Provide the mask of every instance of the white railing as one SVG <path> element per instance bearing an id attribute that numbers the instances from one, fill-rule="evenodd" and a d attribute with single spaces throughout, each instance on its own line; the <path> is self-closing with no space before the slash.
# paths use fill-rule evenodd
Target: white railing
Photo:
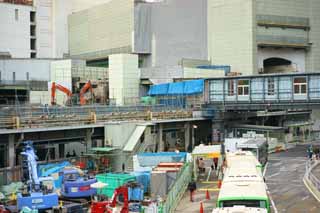
<path id="1" fill-rule="evenodd" d="M 317 191 L 317 194 L 320 194 L 320 182 L 319 178 L 315 176 L 312 172 L 314 168 L 318 166 L 320 162 L 319 160 L 314 160 L 310 161 L 308 160 L 306 164 L 306 170 L 304 178 L 305 180 L 309 181 L 310 184 L 312 184 L 312 188 Z M 316 196 L 313 192 L 312 194 L 315 196 Z M 319 199 L 318 197 L 315 198 Z"/>

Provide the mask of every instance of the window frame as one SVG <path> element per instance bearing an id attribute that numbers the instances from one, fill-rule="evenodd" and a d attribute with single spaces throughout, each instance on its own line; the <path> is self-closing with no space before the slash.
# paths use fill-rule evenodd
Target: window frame
<path id="1" fill-rule="evenodd" d="M 248 96 L 250 92 L 250 80 L 248 79 L 239 79 L 238 81 L 237 88 L 237 92 L 238 96 Z M 240 82 L 247 82 L 247 84 L 243 84 Z"/>
<path id="2" fill-rule="evenodd" d="M 267 94 L 270 96 L 274 96 L 275 94 L 275 79 L 273 78 L 268 78 L 267 81 Z"/>
<path id="3" fill-rule="evenodd" d="M 230 96 L 234 96 L 235 94 L 235 80 L 233 79 L 229 80 L 227 82 L 227 95 Z"/>
<path id="4" fill-rule="evenodd" d="M 295 77 L 293 80 L 293 91 L 294 95 L 306 95 L 308 91 L 308 86 L 307 79 L 304 75 L 303 77 Z M 295 81 L 299 79 L 304 79 L 304 82 L 297 82 Z M 304 92 L 302 88 L 305 87 L 304 90 Z"/>

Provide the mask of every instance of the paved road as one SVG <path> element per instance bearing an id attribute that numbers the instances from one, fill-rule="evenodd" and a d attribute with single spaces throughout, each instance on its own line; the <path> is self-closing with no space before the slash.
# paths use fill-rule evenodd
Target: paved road
<path id="1" fill-rule="evenodd" d="M 306 145 L 299 145 L 295 148 L 291 149 L 287 152 L 283 152 L 270 155 L 266 175 L 266 181 L 272 198 L 279 213 L 282 212 L 294 213 L 315 212 L 320 212 L 320 204 L 312 195 L 307 189 L 304 184 L 302 180 L 305 172 L 306 153 L 307 147 Z"/>

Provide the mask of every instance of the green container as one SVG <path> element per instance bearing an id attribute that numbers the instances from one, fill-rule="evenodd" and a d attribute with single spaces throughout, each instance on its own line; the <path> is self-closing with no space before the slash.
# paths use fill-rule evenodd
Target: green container
<path id="1" fill-rule="evenodd" d="M 141 97 L 141 101 L 143 104 L 150 105 L 155 105 L 156 103 L 156 98 L 155 97 L 147 96 L 143 96 L 145 97 Z"/>
<path id="2" fill-rule="evenodd" d="M 105 174 L 100 174 L 96 175 L 96 179 L 100 182 L 108 184 L 107 187 L 103 188 L 102 190 L 98 190 L 99 195 L 100 194 L 103 194 L 109 197 L 111 197 L 113 194 L 115 189 L 131 181 L 136 181 L 136 177 L 128 174 L 118 174 L 109 173 Z"/>

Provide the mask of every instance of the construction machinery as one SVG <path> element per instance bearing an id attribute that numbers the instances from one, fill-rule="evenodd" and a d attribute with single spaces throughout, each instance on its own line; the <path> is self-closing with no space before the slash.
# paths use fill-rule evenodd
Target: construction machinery
<path id="1" fill-rule="evenodd" d="M 92 201 L 91 208 L 91 213 L 110 213 L 114 212 L 113 210 L 115 209 L 119 198 L 121 194 L 123 199 L 122 205 L 122 209 L 121 207 L 120 213 L 128 213 L 129 211 L 129 198 L 128 191 L 129 191 L 128 187 L 124 185 L 125 186 L 121 186 L 116 189 L 115 190 L 111 200 L 103 201 L 105 200 L 101 199 L 98 198 Z"/>
<path id="2" fill-rule="evenodd" d="M 23 207 L 27 207 L 31 209 L 50 209 L 54 206 L 58 206 L 58 195 L 54 191 L 53 178 L 49 177 L 39 178 L 37 172 L 37 157 L 34 151 L 33 144 L 32 140 L 23 142 L 24 146 L 23 150 L 21 153 L 22 159 L 23 157 L 22 164 L 23 175 L 22 179 L 24 186 L 21 193 L 18 193 L 17 198 L 17 205 L 19 210 L 23 209 Z"/>
<path id="3" fill-rule="evenodd" d="M 85 97 L 85 93 L 89 90 L 92 96 L 94 96 L 93 89 L 92 85 L 90 80 L 81 88 L 79 96 L 80 98 L 80 105 L 85 105 L 87 103 L 87 99 Z"/>
<path id="4" fill-rule="evenodd" d="M 66 94 L 68 98 L 68 101 L 66 102 L 70 102 L 71 101 L 72 93 L 69 89 L 61 85 L 54 82 L 52 82 L 51 91 L 51 105 L 56 105 L 56 99 L 55 101 L 56 95 L 56 91 L 57 89 L 62 92 Z"/>
<path id="5" fill-rule="evenodd" d="M 83 198 L 90 197 L 96 194 L 96 189 L 92 188 L 90 185 L 95 183 L 97 182 L 96 178 L 90 176 L 86 174 L 81 177 L 79 171 L 80 170 L 72 169 L 65 169 L 63 172 L 63 184 L 61 192 L 62 196 L 66 198 Z"/>

